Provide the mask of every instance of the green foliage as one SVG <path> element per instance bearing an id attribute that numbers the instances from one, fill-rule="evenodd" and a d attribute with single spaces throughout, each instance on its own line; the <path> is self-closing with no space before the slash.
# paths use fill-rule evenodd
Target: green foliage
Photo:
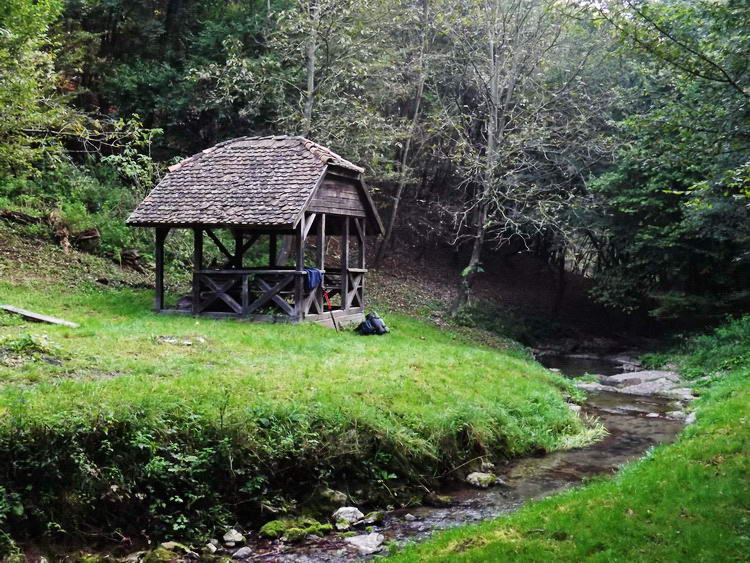
<path id="1" fill-rule="evenodd" d="M 602 15 L 613 24 L 627 53 L 629 81 L 616 132 L 621 146 L 614 167 L 590 184 L 602 210 L 588 219 L 603 236 L 595 241 L 600 258 L 595 295 L 604 303 L 629 310 L 638 308 L 645 296 L 653 314 L 662 317 L 729 312 L 747 307 L 750 298 L 746 289 L 750 273 L 750 220 L 747 199 L 747 168 L 750 155 L 747 133 L 750 122 L 747 103 L 748 79 L 746 50 L 750 37 L 744 2 L 681 2 L 615 3 Z"/>
<path id="2" fill-rule="evenodd" d="M 45 0 L 37 2 L 27 2 L 23 0 L 3 0 L 0 4 L 0 104 L 0 177 L 29 170 L 32 164 L 47 154 L 59 154 L 59 139 L 44 137 L 44 130 L 65 120 L 69 113 L 61 103 L 55 91 L 56 78 L 53 66 L 54 58 L 46 48 L 48 44 L 46 33 L 49 26 L 58 16 L 62 9 L 62 0 Z"/>
<path id="3" fill-rule="evenodd" d="M 730 322 L 712 334 L 692 339 L 686 345 L 686 356 L 683 360 L 693 376 L 699 373 L 710 374 L 716 369 L 727 370 L 706 389 L 696 405 L 697 423 L 687 428 L 674 444 L 655 448 L 643 459 L 627 466 L 611 479 L 602 479 L 583 487 L 540 501 L 529 503 L 518 513 L 476 526 L 464 527 L 442 533 L 420 545 L 408 547 L 393 561 L 569 561 L 587 559 L 606 561 L 678 561 L 686 558 L 709 561 L 742 560 L 746 557 L 750 535 L 750 493 L 746 487 L 750 462 L 747 453 L 750 448 L 750 316 Z"/>
<path id="4" fill-rule="evenodd" d="M 461 308 L 451 317 L 451 322 L 459 326 L 482 329 L 498 336 L 504 337 L 521 343 L 530 346 L 542 340 L 558 336 L 562 330 L 560 325 L 548 318 L 538 318 L 531 315 L 522 316 L 501 306 L 486 302 L 469 304 Z"/>
<path id="5" fill-rule="evenodd" d="M 676 358 L 682 374 L 691 379 L 700 378 L 706 378 L 710 380 L 721 377 L 729 373 L 750 365 L 750 316 L 746 316 L 733 320 L 728 320 L 711 333 L 693 337 L 685 344 L 681 355 Z"/>
<path id="6" fill-rule="evenodd" d="M 31 356 L 39 354 L 50 354 L 54 352 L 55 347 L 50 344 L 46 335 L 37 335 L 25 333 L 19 336 L 5 336 L 0 339 L 0 350 L 12 353 Z"/>

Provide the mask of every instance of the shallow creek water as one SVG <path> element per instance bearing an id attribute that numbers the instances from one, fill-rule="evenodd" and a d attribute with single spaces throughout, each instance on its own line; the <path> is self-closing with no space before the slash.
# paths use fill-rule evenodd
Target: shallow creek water
<path id="1" fill-rule="evenodd" d="M 591 393 L 581 414 L 598 417 L 610 432 L 607 437 L 591 446 L 533 457 L 520 458 L 495 470 L 508 486 L 480 490 L 461 486 L 439 492 L 452 497 L 452 505 L 440 508 L 421 506 L 387 512 L 383 523 L 375 528 L 389 542 L 420 541 L 438 530 L 496 517 L 516 510 L 527 500 L 540 498 L 576 485 L 588 477 L 615 473 L 622 464 L 636 459 L 652 446 L 671 441 L 683 427 L 683 423 L 658 416 L 675 409 L 670 400 L 661 398 L 632 396 L 615 393 Z M 260 542 L 253 547 L 255 561 L 334 562 L 369 558 L 347 544 L 338 536 L 331 535 L 290 546 L 277 542 Z M 614 361 L 560 356 L 541 360 L 549 367 L 555 368 L 572 377 L 586 373 L 613 374 L 623 372 L 624 366 Z"/>

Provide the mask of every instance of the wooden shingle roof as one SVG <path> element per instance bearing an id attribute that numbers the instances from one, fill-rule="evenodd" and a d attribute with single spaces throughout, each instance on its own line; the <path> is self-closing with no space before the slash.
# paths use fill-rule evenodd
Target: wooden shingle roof
<path id="1" fill-rule="evenodd" d="M 362 169 L 326 148 L 302 137 L 273 136 L 269 137 L 244 137 L 226 141 L 186 159 L 171 167 L 169 172 L 132 213 L 126 223 L 133 226 L 153 226 L 162 225 L 177 226 L 200 225 L 285 227 L 294 225 L 330 166 L 348 170 L 358 175 Z"/>

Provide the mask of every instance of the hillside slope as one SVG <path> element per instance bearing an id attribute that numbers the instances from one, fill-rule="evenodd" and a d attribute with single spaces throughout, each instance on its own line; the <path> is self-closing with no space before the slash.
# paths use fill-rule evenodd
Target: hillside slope
<path id="1" fill-rule="evenodd" d="M 580 444 L 594 435 L 566 406 L 565 395 L 575 393 L 569 383 L 519 354 L 475 345 L 455 333 L 403 315 L 390 314 L 391 336 L 362 338 L 349 331 L 338 333 L 315 325 L 267 325 L 156 315 L 150 311 L 152 293 L 144 276 L 123 271 L 101 259 L 26 239 L 2 226 L 0 241 L 0 301 L 79 322 L 78 329 L 29 323 L 7 314 L 0 317 L 0 526 L 6 533 L 6 550 L 16 541 L 70 541 L 118 531 L 132 537 L 205 537 L 219 526 L 234 522 L 256 526 L 280 513 L 292 513 L 319 502 L 316 492 L 334 485 L 364 504 L 415 502 L 449 470 L 473 459 L 496 459 Z"/>

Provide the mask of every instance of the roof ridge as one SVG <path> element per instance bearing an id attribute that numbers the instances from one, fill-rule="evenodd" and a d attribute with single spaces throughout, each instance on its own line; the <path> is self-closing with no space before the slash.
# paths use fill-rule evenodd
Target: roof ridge
<path id="1" fill-rule="evenodd" d="M 301 135 L 287 136 L 289 135 L 268 135 L 264 136 L 243 136 L 225 140 L 186 158 L 167 168 L 171 172 L 177 171 L 185 165 L 196 161 L 218 149 L 243 141 L 266 141 L 270 140 L 275 141 L 294 140 L 298 141 L 301 146 L 321 162 L 326 165 L 330 164 L 343 167 L 360 173 L 364 173 L 364 168 L 359 166 L 344 158 L 339 154 L 324 146 Z"/>

